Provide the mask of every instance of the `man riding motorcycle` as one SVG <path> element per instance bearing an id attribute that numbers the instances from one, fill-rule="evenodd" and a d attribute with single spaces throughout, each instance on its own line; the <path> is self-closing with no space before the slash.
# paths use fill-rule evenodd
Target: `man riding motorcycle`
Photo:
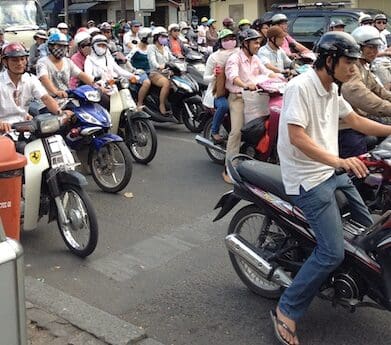
<path id="1" fill-rule="evenodd" d="M 375 117 L 384 123 L 391 124 L 391 92 L 386 90 L 382 85 L 380 85 L 376 78 L 370 70 L 370 65 L 376 57 L 381 41 L 379 33 L 376 28 L 369 26 L 360 26 L 353 31 L 352 35 L 361 48 L 362 54 L 356 64 L 352 78 L 347 82 L 343 83 L 341 88 L 343 96 L 352 106 L 359 115 L 373 118 Z M 367 146 L 366 137 L 362 134 L 342 124 L 339 133 L 339 148 L 341 157 L 357 156 L 367 152 Z"/>

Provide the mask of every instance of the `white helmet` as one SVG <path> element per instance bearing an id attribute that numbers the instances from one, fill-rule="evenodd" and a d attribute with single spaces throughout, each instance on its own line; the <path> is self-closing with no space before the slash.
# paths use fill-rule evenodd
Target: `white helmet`
<path id="1" fill-rule="evenodd" d="M 288 20 L 287 16 L 285 14 L 279 13 L 281 14 L 276 14 L 272 16 L 271 20 L 272 24 L 278 24 L 282 22 L 287 22 Z"/>
<path id="2" fill-rule="evenodd" d="M 383 43 L 380 37 L 380 33 L 379 32 L 375 27 L 369 26 L 360 26 L 355 29 L 351 34 L 356 41 L 359 45 L 365 45 L 369 44 L 374 45 L 380 45 Z"/>
<path id="3" fill-rule="evenodd" d="M 180 23 L 179 21 L 179 26 L 180 30 L 186 29 L 190 29 L 190 27 L 187 23 L 186 21 L 181 21 Z"/>
<path id="4" fill-rule="evenodd" d="M 153 31 L 149 28 L 143 27 L 143 29 L 142 27 L 138 33 L 138 36 L 141 41 L 144 39 L 144 40 L 151 36 L 152 32 Z"/>
<path id="5" fill-rule="evenodd" d="M 60 33 L 59 29 L 53 27 L 48 30 L 48 35 L 49 37 L 54 34 L 56 33 Z"/>
<path id="6" fill-rule="evenodd" d="M 160 26 L 155 28 L 154 28 L 152 32 L 152 36 L 161 35 L 167 35 L 168 37 L 168 33 L 167 31 L 164 27 Z"/>
<path id="7" fill-rule="evenodd" d="M 107 37 L 101 34 L 97 34 L 99 35 L 95 35 L 92 39 L 91 43 L 92 45 L 96 44 L 100 44 L 102 43 L 108 45 L 108 41 Z"/>
<path id="8" fill-rule="evenodd" d="M 180 29 L 179 25 L 177 23 L 173 23 L 169 25 L 168 28 L 168 32 L 170 32 L 175 29 L 178 30 Z"/>
<path id="9" fill-rule="evenodd" d="M 92 36 L 94 34 L 100 33 L 100 29 L 96 27 L 92 27 L 88 28 L 88 33 Z"/>
<path id="10" fill-rule="evenodd" d="M 362 25 L 368 24 L 372 24 L 373 22 L 373 18 L 368 14 L 362 14 L 359 19 L 359 23 Z"/>
<path id="11" fill-rule="evenodd" d="M 81 42 L 92 39 L 91 38 L 91 35 L 87 32 L 86 31 L 82 31 L 82 32 L 77 33 L 74 38 L 74 41 L 78 46 Z"/>
<path id="12" fill-rule="evenodd" d="M 62 22 L 58 24 L 57 27 L 59 29 L 68 29 L 68 25 L 64 22 Z"/>

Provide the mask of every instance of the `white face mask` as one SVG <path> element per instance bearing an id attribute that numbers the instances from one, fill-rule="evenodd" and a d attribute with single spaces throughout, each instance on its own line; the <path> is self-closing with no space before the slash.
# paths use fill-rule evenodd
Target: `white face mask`
<path id="1" fill-rule="evenodd" d="M 105 55 L 106 51 L 107 51 L 107 47 L 103 48 L 95 45 L 94 48 L 94 50 L 97 56 L 101 56 Z"/>

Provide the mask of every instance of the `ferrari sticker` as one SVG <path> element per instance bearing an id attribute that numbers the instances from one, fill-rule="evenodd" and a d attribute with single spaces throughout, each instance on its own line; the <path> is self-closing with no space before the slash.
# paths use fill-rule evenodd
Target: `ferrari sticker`
<path id="1" fill-rule="evenodd" d="M 38 164 L 40 162 L 41 156 L 41 152 L 37 150 L 37 151 L 30 152 L 29 156 L 30 160 L 33 164 Z"/>

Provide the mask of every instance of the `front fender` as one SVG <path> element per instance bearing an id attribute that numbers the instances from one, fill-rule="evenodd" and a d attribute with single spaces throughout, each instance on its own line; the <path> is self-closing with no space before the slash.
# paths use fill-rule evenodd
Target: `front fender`
<path id="1" fill-rule="evenodd" d="M 98 151 L 105 145 L 108 143 L 113 142 L 121 142 L 124 140 L 118 135 L 110 133 L 107 133 L 103 135 L 95 138 L 94 137 L 91 143 L 92 146 Z"/>

